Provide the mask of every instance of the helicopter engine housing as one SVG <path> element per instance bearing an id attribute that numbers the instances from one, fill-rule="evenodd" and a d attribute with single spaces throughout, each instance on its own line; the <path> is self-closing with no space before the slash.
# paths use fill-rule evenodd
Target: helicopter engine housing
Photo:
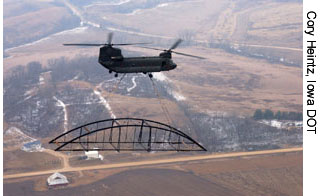
<path id="1" fill-rule="evenodd" d="M 122 60 L 123 58 L 122 54 L 120 49 L 111 47 L 112 46 L 105 46 L 100 48 L 99 58 L 99 62 L 104 62 L 114 60 Z"/>

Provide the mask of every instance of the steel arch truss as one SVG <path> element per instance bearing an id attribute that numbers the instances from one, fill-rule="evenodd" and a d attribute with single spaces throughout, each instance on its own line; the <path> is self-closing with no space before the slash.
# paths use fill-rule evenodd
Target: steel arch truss
<path id="1" fill-rule="evenodd" d="M 128 118 L 119 118 L 117 119 L 109 119 L 90 123 L 73 129 L 62 134 L 49 142 L 51 144 L 55 144 L 59 147 L 56 147 L 55 151 L 90 151 L 94 150 L 101 151 L 149 151 L 206 151 L 206 149 L 200 144 L 184 133 L 168 125 L 158 122 L 144 119 Z"/>

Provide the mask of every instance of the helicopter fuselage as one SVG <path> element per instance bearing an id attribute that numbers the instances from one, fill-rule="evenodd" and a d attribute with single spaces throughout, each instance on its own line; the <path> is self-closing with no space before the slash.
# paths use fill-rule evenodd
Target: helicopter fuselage
<path id="1" fill-rule="evenodd" d="M 113 72 L 120 73 L 150 73 L 155 72 L 168 71 L 176 68 L 177 65 L 173 62 L 171 58 L 171 54 L 161 53 L 160 56 L 140 57 L 123 57 L 119 48 L 102 47 L 100 50 L 99 59 L 99 63 L 106 68 Z"/>
<path id="2" fill-rule="evenodd" d="M 117 58 L 105 61 L 99 60 L 99 63 L 111 71 L 118 73 L 148 73 L 155 72 L 168 71 L 176 68 L 177 65 L 170 59 L 165 58 L 157 56 L 153 56 L 155 57 L 135 57 Z"/>

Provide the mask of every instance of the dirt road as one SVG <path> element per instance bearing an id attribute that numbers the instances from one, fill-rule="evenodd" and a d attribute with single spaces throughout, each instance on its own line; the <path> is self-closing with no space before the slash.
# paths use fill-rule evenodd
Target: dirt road
<path id="1" fill-rule="evenodd" d="M 168 159 L 154 160 L 147 161 L 131 162 L 119 163 L 104 165 L 89 166 L 81 167 L 64 167 L 63 169 L 34 172 L 23 173 L 7 175 L 4 175 L 4 179 L 8 179 L 25 177 L 36 176 L 40 175 L 51 174 L 55 172 L 69 172 L 89 170 L 109 169 L 127 167 L 132 167 L 152 165 L 164 164 L 184 162 L 191 161 L 198 161 L 203 160 L 223 158 L 227 158 L 243 156 L 247 156 L 262 155 L 278 153 L 293 152 L 301 151 L 303 150 L 302 146 L 297 148 L 280 149 L 272 150 L 259 151 L 247 152 L 238 152 L 234 153 L 216 154 L 205 155 L 191 156 L 175 158 Z"/>
<path id="2" fill-rule="evenodd" d="M 65 169 L 69 168 L 67 169 L 71 168 L 69 164 L 69 157 L 67 155 L 60 152 L 54 151 L 49 149 L 45 149 L 45 151 L 43 151 L 59 158 L 63 161 L 63 168 Z"/>
<path id="3" fill-rule="evenodd" d="M 119 32 L 136 35 L 150 37 L 166 39 L 175 39 L 175 37 L 165 36 L 151 34 L 138 32 L 134 31 L 124 30 L 110 27 L 105 29 L 115 32 Z M 289 47 L 273 46 L 264 45 L 250 44 L 234 42 L 230 42 L 231 45 L 239 45 L 249 47 L 264 48 L 279 49 L 284 50 L 301 51 L 302 53 L 303 49 L 301 48 L 293 48 Z M 208 41 L 200 40 L 194 40 L 194 41 L 199 43 L 210 44 Z"/>
<path id="4" fill-rule="evenodd" d="M 296 48 L 284 47 L 276 46 L 260 45 L 244 44 L 240 44 L 240 45 L 252 47 L 263 48 L 270 48 L 275 49 L 288 50 L 297 51 L 301 51 L 302 53 L 303 49 L 301 48 Z"/>

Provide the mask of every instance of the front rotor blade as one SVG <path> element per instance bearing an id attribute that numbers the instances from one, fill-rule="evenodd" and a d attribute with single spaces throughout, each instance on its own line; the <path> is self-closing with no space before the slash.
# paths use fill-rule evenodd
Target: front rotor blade
<path id="1" fill-rule="evenodd" d="M 106 42 L 110 45 L 111 45 L 113 36 L 113 33 L 111 32 L 109 33 L 108 34 L 108 42 Z"/>
<path id="2" fill-rule="evenodd" d="M 170 52 L 177 54 L 191 57 L 201 59 L 206 59 L 203 57 L 197 56 L 183 53 L 172 51 Z"/>
<path id="3" fill-rule="evenodd" d="M 106 44 L 92 44 L 78 43 L 73 43 L 69 44 L 62 44 L 65 46 L 101 46 Z"/>
<path id="4" fill-rule="evenodd" d="M 124 43 L 122 44 L 112 44 L 110 45 L 115 45 L 118 46 L 116 45 L 120 46 L 131 45 L 138 45 L 149 44 L 151 43 Z"/>
<path id="5" fill-rule="evenodd" d="M 169 51 L 175 49 L 183 40 L 182 39 L 178 39 L 171 47 L 169 50 Z"/>

